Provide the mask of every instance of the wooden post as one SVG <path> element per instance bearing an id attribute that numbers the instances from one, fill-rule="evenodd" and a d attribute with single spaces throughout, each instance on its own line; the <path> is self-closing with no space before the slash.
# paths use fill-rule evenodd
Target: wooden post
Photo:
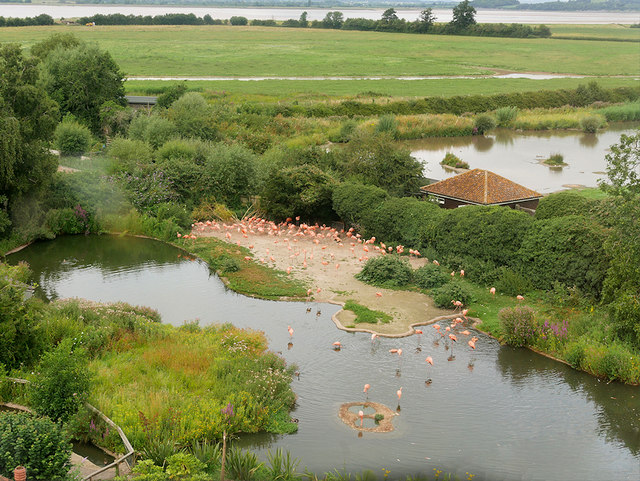
<path id="1" fill-rule="evenodd" d="M 226 451 L 226 440 L 227 436 L 226 431 L 225 429 L 223 432 L 223 448 L 222 452 L 221 469 L 221 481 L 225 481 L 225 471 Z"/>

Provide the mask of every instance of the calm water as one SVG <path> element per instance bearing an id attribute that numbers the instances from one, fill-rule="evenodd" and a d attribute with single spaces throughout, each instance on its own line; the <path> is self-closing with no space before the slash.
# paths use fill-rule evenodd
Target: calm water
<path id="1" fill-rule="evenodd" d="M 180 7 L 173 6 L 89 5 L 35 5 L 31 4 L 9 5 L 2 4 L 0 8 L 0 15 L 7 17 L 32 17 L 45 13 L 55 18 L 69 18 L 94 15 L 119 13 L 127 15 L 161 15 L 167 13 L 193 13 L 200 18 L 207 14 L 217 19 L 228 19 L 233 16 L 244 16 L 250 19 L 275 20 L 298 19 L 304 10 L 308 13 L 308 21 L 322 20 L 328 12 L 337 10 L 343 12 L 345 18 L 357 18 L 380 19 L 385 8 L 374 9 L 304 8 L 219 8 L 188 6 Z M 475 18 L 480 23 L 571 24 L 599 24 L 620 23 L 627 24 L 638 23 L 638 12 L 547 12 L 488 10 L 480 9 Z M 398 17 L 411 21 L 418 19 L 421 8 L 412 9 L 396 9 Z M 433 9 L 438 22 L 449 22 L 452 18 L 452 9 Z"/>
<path id="2" fill-rule="evenodd" d="M 292 382 L 299 401 L 291 416 L 299 419 L 299 432 L 293 436 L 263 435 L 242 438 L 239 444 L 264 454 L 280 446 L 287 449 L 312 471 L 372 469 L 381 480 L 382 468 L 391 470 L 391 480 L 403 474 L 432 473 L 434 468 L 454 472 L 466 480 L 465 471 L 476 474 L 475 480 L 579 480 L 610 479 L 636 481 L 640 478 L 640 388 L 606 383 L 530 352 L 501 346 L 482 334 L 474 352 L 463 343 L 452 348 L 436 338 L 433 328 L 425 328 L 425 334 L 397 340 L 384 339 L 373 345 L 368 334 L 350 334 L 337 330 L 330 318 L 337 306 L 313 303 L 312 313 L 306 313 L 307 303 L 262 301 L 230 293 L 202 262 L 186 258 L 180 251 L 156 241 L 108 236 L 76 236 L 39 243 L 9 257 L 11 263 L 24 259 L 31 264 L 40 294 L 53 298 L 76 296 L 101 301 L 124 300 L 131 303 L 149 305 L 160 311 L 166 323 L 179 324 L 184 320 L 198 318 L 202 324 L 224 321 L 265 331 L 273 351 L 280 352 L 289 363 L 297 363 L 301 375 Z M 341 403 L 363 400 L 363 384 L 371 384 L 369 399 L 397 408 L 396 389 L 404 387 L 399 415 L 394 418 L 395 431 L 386 434 L 366 433 L 361 437 L 336 416 Z M 292 345 L 288 346 L 287 324 L 295 329 Z M 390 348 L 403 348 L 402 359 L 388 353 Z M 339 353 L 330 349 L 335 340 L 345 345 Z M 428 354 L 434 358 L 433 368 L 423 361 Z"/>
<path id="3" fill-rule="evenodd" d="M 564 189 L 570 184 L 597 187 L 598 179 L 606 178 L 606 162 L 605 157 L 611 145 L 618 143 L 622 133 L 631 134 L 635 132 L 629 124 L 615 124 L 607 130 L 593 135 L 575 131 L 561 131 L 517 132 L 506 130 L 498 130 L 493 135 L 465 137 L 424 139 L 405 142 L 413 156 L 425 164 L 425 177 L 441 180 L 457 174 L 442 167 L 440 163 L 447 152 L 452 152 L 469 164 L 470 168 L 486 169 L 503 176 L 520 184 L 544 194 Z M 561 153 L 567 166 L 560 169 L 553 169 L 541 164 L 540 160 L 547 158 L 554 153 Z"/>

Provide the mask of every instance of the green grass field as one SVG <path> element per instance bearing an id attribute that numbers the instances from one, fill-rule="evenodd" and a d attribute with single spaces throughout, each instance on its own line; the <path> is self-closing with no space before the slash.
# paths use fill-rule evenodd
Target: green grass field
<path id="1" fill-rule="evenodd" d="M 636 28 L 631 28 L 627 25 L 612 24 L 604 25 L 571 25 L 554 25 L 550 27 L 552 31 L 552 38 L 557 39 L 568 37 L 573 38 L 604 39 L 614 39 L 620 41 L 631 41 L 640 42 L 640 29 Z"/>
<path id="2" fill-rule="evenodd" d="M 0 28 L 0 42 L 20 42 L 27 47 L 55 32 L 71 32 L 85 40 L 98 42 L 100 46 L 109 50 L 127 75 L 176 76 L 393 76 L 480 75 L 496 70 L 549 72 L 594 75 L 639 75 L 638 45 L 632 42 L 587 41 L 547 39 L 516 39 L 425 35 L 306 29 L 216 26 L 153 26 L 81 27 L 53 26 L 53 27 Z"/>

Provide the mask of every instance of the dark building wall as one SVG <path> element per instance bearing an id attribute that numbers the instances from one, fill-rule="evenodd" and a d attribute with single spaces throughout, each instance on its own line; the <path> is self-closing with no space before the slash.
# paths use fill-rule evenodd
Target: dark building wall
<path id="1" fill-rule="evenodd" d="M 508 204 L 502 204 L 506 207 L 509 207 L 513 209 L 517 207 L 524 209 L 530 210 L 534 210 L 538 207 L 539 199 L 532 199 L 534 200 L 523 201 L 525 202 L 519 201 Z M 447 209 L 453 209 L 461 206 L 468 205 L 476 205 L 474 204 L 470 204 L 460 200 L 456 200 L 445 198 L 446 199 L 439 198 L 445 202 L 441 203 L 440 206 Z"/>

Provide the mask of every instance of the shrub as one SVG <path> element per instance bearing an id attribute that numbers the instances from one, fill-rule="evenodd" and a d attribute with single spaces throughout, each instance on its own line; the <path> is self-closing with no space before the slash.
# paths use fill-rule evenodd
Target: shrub
<path id="1" fill-rule="evenodd" d="M 213 113 L 208 103 L 200 93 L 194 92 L 188 92 L 173 102 L 167 112 L 168 117 L 176 126 L 180 135 L 185 137 L 198 138 L 205 140 L 215 140 L 217 137 L 217 130 L 214 125 L 213 120 Z"/>
<path id="2" fill-rule="evenodd" d="M 478 134 L 482 135 L 492 129 L 496 127 L 496 121 L 494 117 L 489 114 L 481 114 L 476 116 L 474 124 Z"/>
<path id="3" fill-rule="evenodd" d="M 356 278 L 367 283 L 376 285 L 399 286 L 403 286 L 409 283 L 412 277 L 412 270 L 407 260 L 395 255 L 378 256 L 368 260 L 365 264 L 361 272 L 356 275 Z"/>
<path id="4" fill-rule="evenodd" d="M 627 377 L 627 372 L 631 363 L 628 361 L 632 356 L 630 352 L 622 346 L 616 344 L 612 344 L 607 347 L 598 364 L 598 374 L 603 375 L 611 381 L 616 380 L 624 381 Z"/>
<path id="5" fill-rule="evenodd" d="M 248 20 L 246 17 L 240 16 L 231 16 L 229 20 L 230 24 L 234 26 L 244 26 L 248 24 Z"/>
<path id="6" fill-rule="evenodd" d="M 194 456 L 205 465 L 208 472 L 214 471 L 216 467 L 220 465 L 222 450 L 220 443 L 211 444 L 207 441 L 196 441 L 191 444 L 191 451 Z"/>
<path id="7" fill-rule="evenodd" d="M 44 355 L 37 368 L 38 375 L 32 385 L 30 397 L 32 405 L 38 413 L 48 416 L 55 421 L 64 421 L 77 412 L 79 408 L 87 399 L 91 381 L 91 377 L 88 371 L 88 362 L 85 349 L 74 348 L 72 339 L 65 339 L 52 351 Z"/>
<path id="8" fill-rule="evenodd" d="M 376 132 L 384 132 L 390 135 L 391 137 L 396 138 L 397 136 L 397 123 L 396 119 L 394 115 L 384 115 L 380 117 L 376 126 Z"/>
<path id="9" fill-rule="evenodd" d="M 566 165 L 564 161 L 564 158 L 562 154 L 558 153 L 552 153 L 548 158 L 544 160 L 544 164 L 552 166 L 557 166 Z"/>
<path id="10" fill-rule="evenodd" d="M 449 255 L 457 255 L 490 261 L 499 266 L 510 265 L 515 262 L 516 255 L 525 236 L 533 222 L 532 217 L 524 212 L 499 206 L 490 207 L 482 206 L 468 206 L 463 208 L 444 211 L 435 230 L 434 244 L 438 252 L 445 252 Z"/>
<path id="11" fill-rule="evenodd" d="M 374 236 L 387 243 L 396 243 L 415 248 L 420 248 L 431 243 L 436 235 L 437 227 L 441 218 L 445 215 L 445 211 L 439 208 L 437 204 L 410 197 L 403 198 L 391 198 L 383 202 L 374 209 L 366 212 L 362 217 L 361 225 L 364 229 L 366 236 Z"/>
<path id="12" fill-rule="evenodd" d="M 385 190 L 375 186 L 362 184 L 355 182 L 345 182 L 336 185 L 333 191 L 332 198 L 333 208 L 340 218 L 345 221 L 348 225 L 359 225 L 366 214 L 377 207 L 389 197 Z"/>
<path id="13" fill-rule="evenodd" d="M 185 452 L 180 452 L 167 457 L 167 465 L 165 470 L 170 479 L 182 479 L 191 478 L 204 472 L 205 464 L 193 455 Z"/>
<path id="14" fill-rule="evenodd" d="M 185 230 L 190 228 L 192 221 L 189 212 L 181 205 L 174 203 L 162 203 L 157 206 L 156 211 L 156 216 L 159 221 L 170 220 Z"/>
<path id="15" fill-rule="evenodd" d="M 28 479 L 43 480 L 63 480 L 68 479 L 68 473 L 71 466 L 70 462 L 72 446 L 61 427 L 46 417 L 38 417 L 25 413 L 8 413 L 0 412 L 0 474 L 13 479 L 13 472 L 14 468 L 21 465 L 27 468 Z"/>
<path id="16" fill-rule="evenodd" d="M 182 82 L 171 86 L 156 98 L 156 106 L 160 108 L 169 108 L 173 102 L 174 102 L 187 92 L 187 87 L 186 81 Z"/>
<path id="17" fill-rule="evenodd" d="M 496 119 L 497 126 L 501 127 L 505 127 L 512 123 L 516 119 L 518 112 L 518 108 L 513 106 L 509 106 L 505 107 L 501 107 L 495 111 Z"/>
<path id="18" fill-rule="evenodd" d="M 537 338 L 537 330 L 534 311 L 529 307 L 523 307 L 503 308 L 498 314 L 503 335 L 502 339 L 508 344 L 515 347 L 521 347 L 533 344 Z"/>
<path id="19" fill-rule="evenodd" d="M 92 137 L 90 129 L 74 120 L 64 119 L 56 128 L 54 134 L 54 144 L 62 155 L 79 155 L 84 153 L 88 150 L 92 143 Z"/>
<path id="20" fill-rule="evenodd" d="M 138 167 L 143 165 L 150 164 L 152 160 L 152 151 L 148 144 L 142 140 L 138 140 L 116 137 L 111 143 L 108 149 L 108 155 L 115 160 L 112 165 L 112 172 L 118 172 L 133 171 Z"/>
<path id="21" fill-rule="evenodd" d="M 524 276 L 518 272 L 514 271 L 511 269 L 503 267 L 500 271 L 501 273 L 496 282 L 497 290 L 507 295 L 514 296 L 525 294 L 530 291 L 533 287 L 530 281 Z"/>
<path id="22" fill-rule="evenodd" d="M 609 261 L 603 246 L 607 237 L 606 231 L 596 222 L 579 216 L 567 216 L 535 221 L 524 238 L 517 256 L 518 260 L 517 270 L 526 275 L 536 289 L 550 289 L 555 280 L 571 287 L 575 286 L 587 294 L 595 297 L 599 297 L 604 279 L 609 265 Z"/>
<path id="23" fill-rule="evenodd" d="M 452 301 L 460 301 L 465 306 L 470 304 L 474 299 L 472 292 L 462 282 L 457 279 L 453 279 L 431 292 L 436 306 L 443 308 L 448 308 L 453 309 L 454 307 Z"/>
<path id="24" fill-rule="evenodd" d="M 174 123 L 167 119 L 154 115 L 149 115 L 142 113 L 133 118 L 130 124 L 128 132 L 129 138 L 146 142 L 155 150 L 169 140 L 178 136 L 177 129 Z"/>
<path id="25" fill-rule="evenodd" d="M 598 128 L 603 127 L 604 122 L 600 116 L 592 115 L 588 115 L 580 119 L 580 126 L 583 131 L 587 133 L 593 133 L 597 132 Z"/>
<path id="26" fill-rule="evenodd" d="M 437 288 L 443 286 L 451 277 L 443 271 L 443 269 L 436 265 L 432 264 L 426 264 L 415 271 L 413 274 L 414 283 L 420 287 L 420 288 L 427 289 Z"/>
<path id="27" fill-rule="evenodd" d="M 85 210 L 78 204 L 75 209 L 68 208 L 60 209 L 53 209 L 47 212 L 46 217 L 46 223 L 48 227 L 54 235 L 67 234 L 79 234 L 86 233 L 97 230 L 97 227 L 86 210 Z"/>
<path id="28" fill-rule="evenodd" d="M 255 192 L 257 159 L 255 154 L 250 150 L 240 145 L 233 145 L 217 144 L 209 153 L 205 161 L 203 174 L 198 183 L 200 191 L 213 196 L 219 201 L 235 206 L 239 205 L 243 198 Z"/>
<path id="29" fill-rule="evenodd" d="M 540 220 L 571 215 L 589 216 L 590 209 L 594 202 L 575 192 L 569 191 L 564 191 L 548 195 L 540 199 L 535 215 L 535 220 Z"/>

